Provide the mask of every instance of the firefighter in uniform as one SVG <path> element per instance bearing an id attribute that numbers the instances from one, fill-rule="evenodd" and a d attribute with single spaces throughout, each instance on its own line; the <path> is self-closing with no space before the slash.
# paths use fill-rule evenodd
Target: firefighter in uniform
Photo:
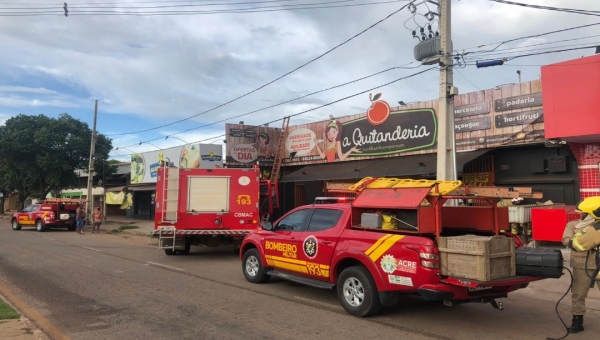
<path id="1" fill-rule="evenodd" d="M 571 290 L 572 294 L 572 310 L 573 318 L 571 327 L 569 329 L 570 333 L 577 333 L 584 330 L 583 323 L 583 316 L 586 310 L 585 303 L 589 290 L 593 285 L 598 274 L 598 270 L 600 263 L 597 263 L 598 246 L 600 246 L 600 196 L 594 196 L 585 199 L 578 203 L 577 210 L 582 216 L 581 220 L 572 221 L 567 224 L 564 232 L 562 241 L 565 246 L 572 247 L 571 260 L 570 264 L 573 269 L 573 281 Z"/>

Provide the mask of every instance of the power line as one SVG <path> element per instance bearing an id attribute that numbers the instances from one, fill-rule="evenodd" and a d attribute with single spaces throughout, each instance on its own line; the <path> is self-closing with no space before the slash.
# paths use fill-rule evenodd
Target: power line
<path id="1" fill-rule="evenodd" d="M 564 32 L 566 31 L 589 27 L 593 26 L 600 25 L 600 23 L 589 24 L 583 25 L 562 29 L 537 34 L 520 37 L 500 42 L 490 43 L 474 47 L 470 47 L 462 50 L 465 50 L 484 47 L 487 46 L 499 44 L 495 48 L 491 50 L 481 51 L 467 52 L 463 55 L 478 53 L 490 52 L 495 50 L 502 45 L 510 42 L 537 37 L 558 33 Z"/>
<path id="2" fill-rule="evenodd" d="M 593 35 L 589 36 L 581 37 L 577 38 L 565 39 L 533 44 L 517 46 L 503 49 L 498 49 L 486 51 L 477 51 L 463 54 L 465 55 L 469 54 L 473 57 L 479 57 L 477 56 L 501 52 L 508 52 L 526 48 L 538 46 L 555 44 L 561 42 L 569 42 L 573 41 L 582 40 L 598 37 L 600 37 L 600 35 Z"/>
<path id="3" fill-rule="evenodd" d="M 557 50 L 533 53 L 526 54 L 514 56 L 507 58 L 506 58 L 505 62 L 508 61 L 519 58 L 538 55 L 563 52 L 577 50 L 587 49 L 591 48 L 595 48 L 598 46 L 596 45 L 589 45 L 589 46 L 574 48 Z M 467 63 L 467 65 L 476 65 L 472 61 Z M 496 60 L 499 58 L 494 58 L 496 59 L 480 59 L 484 61 L 489 60 Z"/>
<path id="4" fill-rule="evenodd" d="M 166 11 L 151 11 L 143 12 L 139 11 L 129 12 L 125 11 L 97 10 L 86 11 L 78 10 L 72 11 L 69 8 L 69 15 L 82 16 L 163 16 L 186 15 L 202 15 L 225 14 L 260 13 L 266 12 L 283 11 L 303 10 L 312 9 L 325 9 L 351 7 L 376 5 L 410 1 L 408 0 L 389 0 L 387 1 L 371 2 L 355 4 L 333 5 L 326 5 L 329 3 L 298 4 L 290 5 L 268 6 L 259 6 L 253 7 L 198 11 L 178 11 L 174 10 Z M 37 12 L 11 12 L 0 14 L 0 16 L 12 17 L 33 16 L 60 16 L 64 15 L 64 9 L 47 11 L 49 10 Z"/>
<path id="5" fill-rule="evenodd" d="M 510 50 L 506 52 L 499 53 L 493 52 L 489 52 L 487 53 L 474 55 L 470 57 L 464 58 L 468 61 L 477 60 L 487 60 L 485 58 L 494 58 L 497 56 L 509 57 L 513 55 L 519 55 L 528 52 L 537 51 L 554 50 L 560 48 L 572 47 L 583 46 L 589 46 L 590 43 L 597 47 L 600 43 L 600 41 L 596 42 L 592 42 L 573 44 L 562 45 L 550 47 L 538 48 L 523 50 Z M 529 47 L 528 45 L 524 47 Z"/>
<path id="6" fill-rule="evenodd" d="M 481 89 L 475 85 L 459 71 L 458 68 L 457 68 L 452 69 L 455 71 L 470 84 L 478 90 L 481 91 Z"/>
<path id="7" fill-rule="evenodd" d="M 575 63 L 561 64 L 542 65 L 540 64 L 505 64 L 502 66 L 522 67 L 539 67 L 543 66 L 548 67 L 557 67 L 566 66 L 581 65 L 596 64 L 600 64 L 600 61 L 594 61 L 592 62 Z"/>
<path id="8" fill-rule="evenodd" d="M 600 11 L 584 10 L 578 9 L 562 8 L 547 6 L 535 5 L 515 2 L 503 0 L 488 0 L 490 1 L 504 4 L 524 7 L 531 8 L 548 10 L 572 13 L 595 16 L 600 16 Z"/>
<path id="9" fill-rule="evenodd" d="M 199 129 L 210 126 L 233 119 L 238 118 L 245 116 L 264 110 L 276 107 L 285 104 L 320 93 L 325 92 L 329 90 L 337 88 L 363 80 L 395 69 L 412 69 L 420 67 L 421 65 L 414 67 L 409 68 L 404 66 L 414 63 L 415 62 L 411 62 L 402 66 L 389 68 L 385 70 L 363 77 L 344 83 L 310 93 L 303 96 L 299 97 L 266 107 L 241 114 L 225 118 L 220 120 L 205 124 L 167 135 L 169 137 L 179 134 Z M 156 138 L 148 141 L 152 141 L 162 139 L 163 136 Z M 132 145 L 123 146 L 125 147 L 134 146 L 132 143 Z"/>
<path id="10" fill-rule="evenodd" d="M 182 119 L 156 127 L 133 132 L 116 134 L 108 135 L 111 136 L 115 136 L 133 134 L 151 131 L 185 121 L 215 110 L 245 97 L 291 74 L 304 67 L 321 58 L 342 46 L 388 19 L 405 8 L 415 0 L 413 0 L 408 4 L 403 6 L 399 9 L 393 12 L 384 18 L 378 21 L 355 35 L 318 56 L 282 75 L 267 83 L 244 94 L 226 102 L 210 109 L 184 119 Z"/>
<path id="11" fill-rule="evenodd" d="M 440 69 L 437 67 L 433 67 L 414 73 L 404 77 L 399 78 L 384 84 L 347 96 L 325 104 L 290 115 L 287 117 L 294 117 L 313 111 L 326 107 L 345 100 L 364 94 L 369 92 L 395 83 L 399 81 L 407 79 L 421 74 L 435 69 Z M 215 136 L 190 143 L 188 144 L 193 144 L 221 137 L 225 137 L 226 134 Z M 280 121 L 285 118 L 280 118 L 264 123 L 258 125 L 270 124 L 275 122 Z M 127 148 L 125 147 L 140 145 L 138 144 L 134 144 L 128 146 L 118 147 L 121 148 Z M 154 139 L 148 141 L 154 141 L 152 140 L 162 139 L 162 137 Z M 143 143 L 148 142 L 144 141 Z"/>
<path id="12" fill-rule="evenodd" d="M 175 4 L 151 6 L 119 6 L 114 3 L 110 6 L 81 6 L 81 4 L 72 5 L 68 6 L 69 11 L 80 9 L 152 9 L 175 8 L 205 7 L 220 6 L 248 5 L 253 4 L 274 3 L 287 2 L 304 1 L 302 0 L 266 0 L 264 1 L 248 1 L 224 3 L 214 3 L 194 4 Z M 60 11 L 64 10 L 62 6 L 52 5 L 53 6 L 39 7 L 0 7 L 0 10 L 46 10 L 57 9 Z M 314 5 L 347 2 L 359 1 L 357 0 L 338 0 L 334 1 L 320 2 L 304 4 L 293 4 L 288 6 Z"/>

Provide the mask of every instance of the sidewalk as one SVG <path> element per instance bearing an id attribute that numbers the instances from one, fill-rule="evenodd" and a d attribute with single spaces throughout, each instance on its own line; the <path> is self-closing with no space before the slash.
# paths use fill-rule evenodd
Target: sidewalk
<path id="1" fill-rule="evenodd" d="M 122 217 L 118 217 L 108 216 L 102 224 L 100 228 L 101 232 L 106 233 L 111 232 L 111 230 L 117 230 L 121 233 L 128 234 L 143 236 L 152 236 L 155 224 L 154 220 L 143 220 L 133 219 Z M 124 229 L 120 230 L 122 226 L 133 226 L 138 228 L 132 229 Z M 86 225 L 85 229 L 87 232 L 91 232 L 92 226 L 90 225 Z"/>

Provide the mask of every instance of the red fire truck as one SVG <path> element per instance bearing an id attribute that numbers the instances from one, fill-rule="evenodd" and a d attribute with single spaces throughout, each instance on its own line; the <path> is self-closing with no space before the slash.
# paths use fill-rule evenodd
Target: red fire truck
<path id="1" fill-rule="evenodd" d="M 260 170 L 256 168 L 235 168 L 191 169 L 163 166 L 158 169 L 154 235 L 159 236 L 159 248 L 164 250 L 167 255 L 188 254 L 192 245 L 216 246 L 233 243 L 234 251 L 238 250 L 244 235 L 257 228 L 262 220 L 266 220 L 279 205 L 278 190 L 277 183 L 260 179 Z"/>

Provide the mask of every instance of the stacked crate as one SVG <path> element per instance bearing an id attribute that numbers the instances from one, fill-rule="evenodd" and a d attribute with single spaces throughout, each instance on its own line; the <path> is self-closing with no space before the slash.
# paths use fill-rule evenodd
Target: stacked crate
<path id="1" fill-rule="evenodd" d="M 515 252 L 515 243 L 513 239 L 505 236 L 488 236 L 464 235 L 463 236 L 447 237 L 440 237 L 438 246 L 440 253 L 441 275 L 480 281 L 488 281 L 510 277 L 516 275 Z"/>

